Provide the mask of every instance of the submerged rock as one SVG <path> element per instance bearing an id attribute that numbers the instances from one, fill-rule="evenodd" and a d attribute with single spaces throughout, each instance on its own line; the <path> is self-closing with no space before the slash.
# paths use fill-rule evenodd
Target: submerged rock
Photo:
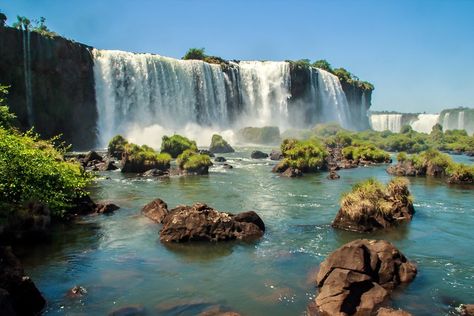
<path id="1" fill-rule="evenodd" d="M 385 187 L 379 182 L 374 180 L 370 180 L 360 183 L 353 188 L 352 192 L 345 195 L 341 201 L 341 206 L 332 224 L 334 228 L 360 232 L 368 232 L 391 227 L 403 222 L 409 221 L 413 218 L 414 210 L 413 203 L 411 195 L 408 189 L 408 183 L 407 179 L 397 178 L 391 180 Z"/>
<path id="2" fill-rule="evenodd" d="M 101 214 L 108 214 L 112 213 L 117 210 L 121 208 L 120 207 L 112 203 L 111 203 L 105 202 L 107 203 L 98 203 L 96 206 L 95 212 Z"/>
<path id="3" fill-rule="evenodd" d="M 233 169 L 233 166 L 229 164 L 225 163 L 223 165 L 224 169 Z"/>
<path id="4" fill-rule="evenodd" d="M 217 162 L 225 162 L 227 161 L 226 158 L 219 156 L 215 158 L 214 161 Z"/>
<path id="5" fill-rule="evenodd" d="M 382 240 L 375 240 L 359 239 L 344 245 L 332 253 L 321 263 L 319 272 L 316 279 L 319 293 L 315 301 L 315 308 L 313 308 L 313 315 L 371 315 L 379 306 L 383 304 L 393 290 L 402 283 L 409 283 L 415 278 L 417 271 L 415 264 L 409 262 L 403 254 L 389 242 Z"/>
<path id="6" fill-rule="evenodd" d="M 142 212 L 145 216 L 158 223 L 163 223 L 164 218 L 169 214 L 168 206 L 167 205 L 163 200 L 159 199 L 155 199 L 155 200 L 149 203 L 142 208 Z"/>
<path id="7" fill-rule="evenodd" d="M 303 173 L 299 169 L 291 167 L 288 167 L 285 171 L 281 173 L 281 176 L 293 178 L 294 177 L 299 177 L 303 176 Z"/>
<path id="8" fill-rule="evenodd" d="M 263 159 L 268 158 L 268 154 L 264 153 L 261 151 L 256 150 L 251 153 L 251 158 L 254 159 Z"/>
<path id="9" fill-rule="evenodd" d="M 330 171 L 329 176 L 328 174 L 327 179 L 334 180 L 339 179 L 340 177 L 340 175 L 335 172 L 337 171 Z"/>
<path id="10" fill-rule="evenodd" d="M 164 171 L 159 169 L 151 169 L 141 174 L 142 177 L 159 177 L 167 175 L 167 172 Z"/>
<path id="11" fill-rule="evenodd" d="M 171 210 L 167 216 L 163 219 L 163 227 L 160 233 L 160 241 L 165 242 L 207 241 L 218 241 L 240 239 L 247 240 L 261 237 L 266 229 L 260 217 L 253 211 L 241 213 L 236 215 L 224 212 L 220 212 L 202 203 L 196 203 L 191 206 L 179 206 Z"/>
<path id="12" fill-rule="evenodd" d="M 0 293 L 0 305 L 4 305 L 0 311 L 2 315 L 9 315 L 6 313 L 13 309 L 15 315 L 37 315 L 42 311 L 46 304 L 45 300 L 31 279 L 25 275 L 22 265 L 13 253 L 10 247 L 6 247 L 0 246 L 0 289 L 4 289 Z"/>
<path id="13" fill-rule="evenodd" d="M 78 298 L 82 297 L 87 294 L 87 290 L 84 287 L 80 286 L 75 286 L 69 290 L 66 294 L 67 297 L 72 298 Z"/>

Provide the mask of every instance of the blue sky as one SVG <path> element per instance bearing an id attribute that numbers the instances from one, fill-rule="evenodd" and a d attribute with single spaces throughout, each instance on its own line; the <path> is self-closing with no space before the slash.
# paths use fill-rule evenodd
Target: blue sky
<path id="1" fill-rule="evenodd" d="M 117 49 L 136 52 L 150 52 L 179 58 L 191 47 L 205 47 L 207 53 L 230 59 L 253 60 L 278 60 L 308 58 L 312 60 L 326 59 L 335 67 L 344 67 L 364 80 L 375 83 L 372 110 L 393 110 L 409 112 L 436 112 L 448 107 L 465 106 L 474 107 L 474 0 L 328 0 L 324 1 L 206 0 L 171 0 L 167 1 L 95 0 L 67 1 L 63 0 L 2 0 L 0 8 L 9 18 L 10 25 L 18 14 L 31 18 L 46 17 L 48 27 L 66 37 L 101 49 Z"/>

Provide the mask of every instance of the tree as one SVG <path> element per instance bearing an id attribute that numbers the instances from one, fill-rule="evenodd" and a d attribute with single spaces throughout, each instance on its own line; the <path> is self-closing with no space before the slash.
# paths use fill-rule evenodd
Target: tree
<path id="1" fill-rule="evenodd" d="M 4 13 L 0 12 L 0 27 L 4 27 L 6 24 L 7 17 Z"/>
<path id="2" fill-rule="evenodd" d="M 341 67 L 341 68 L 334 69 L 334 71 L 333 73 L 341 80 L 339 81 L 344 81 L 348 83 L 352 83 L 353 79 L 353 75 L 348 71 L 344 68 Z"/>
<path id="3" fill-rule="evenodd" d="M 17 22 L 15 22 L 12 26 L 15 28 L 22 30 L 28 31 L 31 25 L 31 21 L 27 18 L 23 16 L 17 16 Z"/>
<path id="4" fill-rule="evenodd" d="M 5 98 L 8 93 L 8 86 L 4 86 L 0 85 L 0 128 L 10 129 L 13 125 L 13 123 L 16 118 L 14 114 L 10 112 L 8 107 L 6 104 L 6 98 Z"/>
<path id="5" fill-rule="evenodd" d="M 185 60 L 203 60 L 207 57 L 204 52 L 205 52 L 205 49 L 203 48 L 190 48 L 182 59 Z"/>
<path id="6" fill-rule="evenodd" d="M 324 60 L 319 60 L 314 62 L 312 65 L 313 67 L 328 71 L 329 72 L 333 72 L 333 70 L 329 62 L 323 59 Z"/>

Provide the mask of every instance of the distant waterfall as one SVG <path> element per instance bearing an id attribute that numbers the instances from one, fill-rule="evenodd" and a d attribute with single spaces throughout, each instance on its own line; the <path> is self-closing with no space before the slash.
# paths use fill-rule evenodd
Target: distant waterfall
<path id="1" fill-rule="evenodd" d="M 392 132 L 400 132 L 402 124 L 402 114 L 374 114 L 370 116 L 370 121 L 372 129 L 373 129 L 377 131 L 383 131 L 388 130 Z"/>
<path id="2" fill-rule="evenodd" d="M 470 134 L 474 133 L 474 109 L 466 108 L 456 108 L 454 109 L 448 109 L 441 112 L 440 117 L 440 122 L 443 126 L 443 130 L 466 130 L 467 133 Z"/>
<path id="3" fill-rule="evenodd" d="M 34 118 L 32 96 L 32 83 L 31 64 L 31 60 L 30 37 L 30 31 L 24 29 L 23 34 L 23 58 L 24 66 L 23 64 L 24 73 L 25 87 L 26 109 L 28 122 L 29 126 L 33 126 L 34 122 Z"/>
<path id="4" fill-rule="evenodd" d="M 120 133 L 138 143 L 159 144 L 162 134 L 180 133 L 197 140 L 198 144 L 208 144 L 212 133 L 219 132 L 232 139 L 232 130 L 248 126 L 278 126 L 282 131 L 296 126 L 298 128 L 309 127 L 301 119 L 308 115 L 319 116 L 319 120 L 310 120 L 306 123 L 335 121 L 347 128 L 351 128 L 349 107 L 345 94 L 337 77 L 323 70 L 311 68 L 311 96 L 303 107 L 288 108 L 291 95 L 291 85 L 290 66 L 288 62 L 252 61 L 230 62 L 224 66 L 193 60 L 181 60 L 150 54 L 136 54 L 119 51 L 94 50 L 94 72 L 98 113 L 98 126 L 100 142 L 102 146 L 114 135 Z"/>
<path id="5" fill-rule="evenodd" d="M 413 129 L 414 130 L 418 132 L 429 133 L 430 133 L 433 127 L 433 126 L 437 124 L 439 120 L 439 114 L 419 114 L 417 120 L 410 124 Z"/>

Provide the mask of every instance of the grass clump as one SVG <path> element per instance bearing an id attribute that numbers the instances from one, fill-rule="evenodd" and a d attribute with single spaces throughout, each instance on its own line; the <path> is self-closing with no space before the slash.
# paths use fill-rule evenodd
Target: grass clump
<path id="1" fill-rule="evenodd" d="M 131 143 L 127 143 L 124 147 L 123 163 L 122 172 L 144 172 L 150 169 L 155 169 L 166 170 L 170 168 L 171 156 L 167 153 L 158 153 L 152 148 L 146 145 L 141 146 Z"/>
<path id="2" fill-rule="evenodd" d="M 208 173 L 208 169 L 212 164 L 209 155 L 200 154 L 195 151 L 191 149 L 188 149 L 178 156 L 177 162 L 180 169 L 190 172 L 204 173 Z"/>
<path id="3" fill-rule="evenodd" d="M 374 145 L 370 143 L 359 143 L 343 148 L 342 152 L 343 156 L 347 159 L 354 160 L 362 160 L 374 162 L 379 163 L 386 162 L 390 162 L 390 157 L 389 153 L 385 152 L 385 151 L 378 148 Z"/>
<path id="4" fill-rule="evenodd" d="M 109 141 L 108 148 L 108 153 L 109 155 L 118 159 L 121 159 L 122 155 L 122 154 L 125 150 L 125 146 L 129 143 L 128 142 L 124 137 L 120 135 L 116 135 Z"/>
<path id="5" fill-rule="evenodd" d="M 166 136 L 162 136 L 161 152 L 170 154 L 172 158 L 176 158 L 182 153 L 186 150 L 190 150 L 197 151 L 197 146 L 195 141 L 192 141 L 185 137 L 180 135 L 174 135 L 170 137 Z"/>
<path id="6" fill-rule="evenodd" d="M 303 172 L 314 172 L 324 167 L 326 163 L 326 158 L 328 153 L 324 145 L 315 139 L 305 140 L 285 139 L 281 145 L 281 150 L 284 158 L 277 166 L 275 170 L 281 172 L 290 167 L 301 170 Z"/>

